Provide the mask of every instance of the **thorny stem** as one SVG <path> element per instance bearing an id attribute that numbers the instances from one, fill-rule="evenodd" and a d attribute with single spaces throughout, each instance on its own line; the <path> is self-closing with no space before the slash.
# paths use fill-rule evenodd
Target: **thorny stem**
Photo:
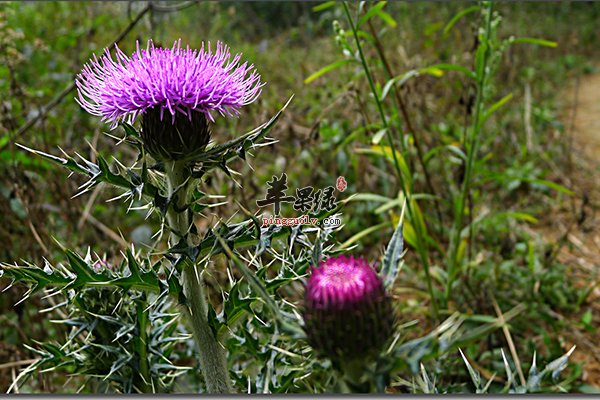
<path id="1" fill-rule="evenodd" d="M 373 95 L 389 142 L 397 175 L 400 182 L 401 189 L 406 200 L 406 205 L 408 214 L 415 228 L 417 240 L 417 250 L 424 268 L 428 290 L 431 299 L 433 315 L 436 320 L 438 317 L 438 310 L 436 298 L 433 289 L 432 280 L 429 269 L 429 261 L 425 250 L 424 235 L 419 224 L 414 217 L 411 196 L 406 187 L 397 156 L 397 152 L 396 148 L 387 119 L 383 110 L 383 106 L 380 100 L 367 62 L 363 52 L 355 25 L 352 18 L 346 0 L 342 3 L 355 39 L 362 65 L 366 75 Z"/>
<path id="2" fill-rule="evenodd" d="M 142 379 L 142 388 L 145 394 L 146 393 L 153 389 L 151 382 L 150 370 L 148 362 L 148 356 L 147 352 L 148 340 L 147 330 L 148 322 L 148 311 L 145 309 L 147 305 L 145 294 L 143 300 L 137 301 L 136 307 L 139 330 L 139 334 L 136 339 L 139 350 L 140 363 L 139 364 L 139 373 Z"/>
<path id="3" fill-rule="evenodd" d="M 475 156 L 478 152 L 479 144 L 481 133 L 481 126 L 480 119 L 483 112 L 483 92 L 488 80 L 488 63 L 490 55 L 489 41 L 491 32 L 492 8 L 491 0 L 486 7 L 486 15 L 483 39 L 479 46 L 486 46 L 483 57 L 481 73 L 477 81 L 477 92 L 475 102 L 475 110 L 471 135 L 465 139 L 465 143 L 468 139 L 468 147 L 466 147 L 468 152 L 462 189 L 455 207 L 455 217 L 451 233 L 448 266 L 447 283 L 445 293 L 445 299 L 447 303 L 450 298 L 452 286 L 457 273 L 456 269 L 458 261 L 457 257 L 464 217 L 465 202 L 469 199 Z"/>
<path id="4" fill-rule="evenodd" d="M 208 321 L 208 309 L 207 300 L 202 280 L 197 273 L 197 266 L 188 259 L 183 266 L 181 281 L 186 301 L 183 310 L 191 326 L 198 348 L 201 367 L 208 393 L 232 393 L 227 365 L 225 351 L 213 333 Z M 187 194 L 189 185 L 190 173 L 183 162 L 165 162 L 169 198 L 174 197 L 167 213 L 167 221 L 171 230 L 171 245 L 177 244 L 181 239 L 185 239 L 191 245 L 188 233 L 192 222 L 187 207 Z"/>

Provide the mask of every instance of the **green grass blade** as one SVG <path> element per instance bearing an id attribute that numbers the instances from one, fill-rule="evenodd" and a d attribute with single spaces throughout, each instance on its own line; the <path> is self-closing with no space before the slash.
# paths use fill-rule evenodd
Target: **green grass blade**
<path id="1" fill-rule="evenodd" d="M 325 74 L 343 66 L 350 63 L 354 61 L 353 59 L 343 59 L 345 60 L 340 60 L 328 65 L 324 67 L 312 74 L 304 80 L 304 84 L 308 84 Z"/>

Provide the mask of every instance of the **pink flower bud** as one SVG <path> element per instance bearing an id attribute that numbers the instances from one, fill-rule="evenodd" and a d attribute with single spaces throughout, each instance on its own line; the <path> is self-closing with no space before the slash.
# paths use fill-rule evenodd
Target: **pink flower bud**
<path id="1" fill-rule="evenodd" d="M 394 316 L 390 297 L 386 292 L 381 279 L 373 268 L 363 258 L 356 258 L 342 255 L 328 259 L 315 268 L 311 268 L 309 277 L 306 287 L 304 316 L 305 328 L 309 341 L 313 348 L 332 359 L 342 360 L 359 359 L 380 351 L 393 332 Z"/>

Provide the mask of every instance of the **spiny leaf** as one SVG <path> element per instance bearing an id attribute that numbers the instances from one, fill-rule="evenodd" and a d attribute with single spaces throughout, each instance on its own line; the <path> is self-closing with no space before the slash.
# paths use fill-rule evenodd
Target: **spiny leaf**
<path id="1" fill-rule="evenodd" d="M 0 269 L 3 273 L 3 276 L 11 279 L 16 282 L 32 283 L 32 292 L 34 293 L 48 286 L 62 287 L 73 281 L 55 270 L 50 274 L 44 271 L 44 269 L 34 266 L 18 266 L 5 264 L 1 264 Z"/>
<path id="2" fill-rule="evenodd" d="M 381 275 L 385 287 L 390 287 L 394 282 L 400 270 L 400 264 L 403 253 L 404 244 L 403 233 L 403 225 L 404 207 L 397 227 L 387 247 L 384 257 L 381 271 Z"/>
<path id="3" fill-rule="evenodd" d="M 227 244 L 225 240 L 217 233 L 215 231 L 215 235 L 220 243 L 226 255 L 240 271 L 251 287 L 256 292 L 269 308 L 274 316 L 278 319 L 280 318 L 280 312 L 275 302 L 268 293 L 260 280 L 256 276 L 234 253 Z"/>
<path id="4" fill-rule="evenodd" d="M 16 142 L 16 146 L 34 154 L 38 155 L 46 159 L 69 169 L 75 172 L 78 172 L 83 174 L 90 175 L 91 171 L 87 168 L 78 163 L 72 158 L 67 159 L 56 156 L 37 150 L 32 149 Z"/>
<path id="5" fill-rule="evenodd" d="M 69 266 L 73 277 L 66 276 L 54 268 L 50 273 L 45 269 L 35 265 L 17 266 L 1 264 L 0 269 L 6 276 L 17 282 L 30 283 L 32 294 L 46 287 L 61 288 L 67 287 L 71 288 L 94 287 L 102 286 L 109 287 L 120 287 L 126 289 L 133 288 L 161 292 L 161 284 L 153 271 L 143 272 L 139 269 L 139 263 L 128 250 L 128 262 L 131 273 L 128 277 L 111 277 L 106 272 L 96 273 L 88 263 L 76 253 L 66 248 L 65 253 L 69 262 Z M 172 294 L 177 295 L 179 287 L 169 282 L 169 287 Z"/>
<path id="6" fill-rule="evenodd" d="M 284 110 L 287 108 L 294 96 L 292 95 L 278 112 L 267 122 L 248 133 L 226 143 L 214 146 L 200 154 L 192 160 L 204 172 L 216 167 L 223 168 L 228 172 L 226 164 L 233 159 L 240 156 L 241 152 L 245 155 L 248 150 L 263 145 L 258 143 L 265 138 L 266 134 L 270 131 L 280 117 Z"/>
<path id="7" fill-rule="evenodd" d="M 244 315 L 252 311 L 250 305 L 257 299 L 251 298 L 241 298 L 239 291 L 239 281 L 230 289 L 227 299 L 224 303 L 224 316 L 226 325 L 230 328 Z M 226 326 L 222 326 L 219 330 L 218 335 L 220 336 L 224 333 Z"/>
<path id="8" fill-rule="evenodd" d="M 479 373 L 475 371 L 464 354 L 460 348 L 459 347 L 459 352 L 463 360 L 467 367 L 469 374 L 474 385 L 477 391 L 479 391 L 481 383 L 481 378 Z"/>
<path id="9" fill-rule="evenodd" d="M 105 182 L 118 187 L 125 189 L 132 194 L 139 193 L 151 197 L 157 196 L 159 192 L 158 188 L 148 182 L 142 182 L 141 177 L 130 169 L 126 169 L 126 177 L 120 174 L 116 174 L 111 171 L 105 159 L 98 155 L 98 164 L 93 163 L 82 156 L 78 155 L 82 163 L 76 161 L 71 157 L 63 158 L 56 156 L 18 144 L 17 146 L 27 151 L 40 156 L 64 167 L 72 171 L 88 176 L 90 179 L 79 188 L 81 194 L 89 190 L 101 182 Z"/>
<path id="10" fill-rule="evenodd" d="M 75 253 L 71 250 L 67 249 L 66 248 L 65 253 L 69 261 L 69 264 L 76 276 L 73 286 L 83 286 L 87 284 L 96 280 L 92 275 L 91 270 L 85 261 Z M 104 277 L 108 279 L 108 275 Z"/>

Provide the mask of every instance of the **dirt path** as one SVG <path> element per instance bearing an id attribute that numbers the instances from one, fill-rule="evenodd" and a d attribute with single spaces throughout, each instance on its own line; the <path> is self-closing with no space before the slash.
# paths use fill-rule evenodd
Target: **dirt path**
<path id="1" fill-rule="evenodd" d="M 557 220 L 562 220 L 563 227 L 570 226 L 566 230 L 566 245 L 562 247 L 558 259 L 565 264 L 573 267 L 577 282 L 581 282 L 581 286 L 590 287 L 595 286 L 579 314 L 591 309 L 593 317 L 591 325 L 597 327 L 595 332 L 587 331 L 581 327 L 581 315 L 567 316 L 567 330 L 565 338 L 570 342 L 578 345 L 578 350 L 573 355 L 573 360 L 582 363 L 584 381 L 600 389 L 600 71 L 593 74 L 583 76 L 568 90 L 563 95 L 569 111 L 565 113 L 569 117 L 565 118 L 566 134 L 572 135 L 572 168 L 569 174 L 572 188 L 576 193 L 568 206 L 555 215 Z"/>
<path id="2" fill-rule="evenodd" d="M 576 90 L 575 119 L 574 117 L 573 131 L 575 142 L 582 146 L 587 156 L 591 158 L 591 161 L 596 161 L 596 171 L 600 160 L 600 73 L 596 73 L 591 75 L 586 75 L 582 77 Z"/>

